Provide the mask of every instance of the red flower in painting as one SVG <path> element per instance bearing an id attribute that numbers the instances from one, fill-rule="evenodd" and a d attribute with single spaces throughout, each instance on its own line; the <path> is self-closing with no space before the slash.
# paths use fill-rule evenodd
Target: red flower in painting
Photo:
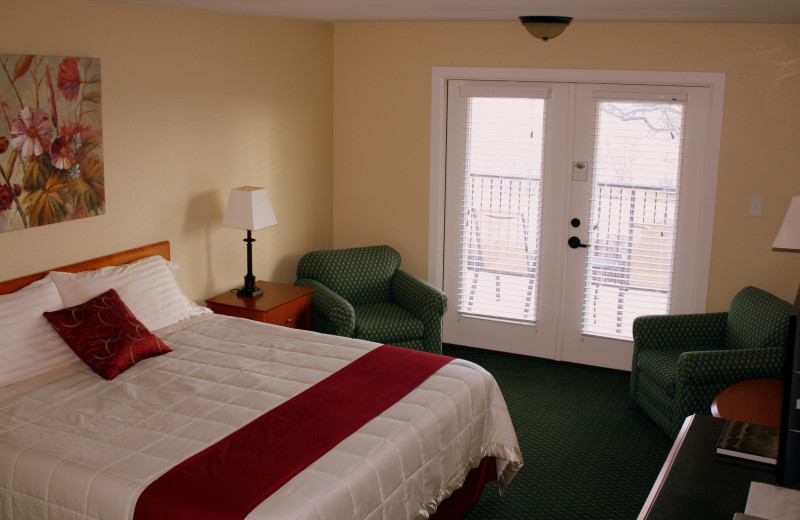
<path id="1" fill-rule="evenodd" d="M 8 139 L 4 136 L 0 136 L 0 154 L 4 153 L 8 148 L 9 144 L 9 143 Z"/>
<path id="2" fill-rule="evenodd" d="M 19 117 L 14 120 L 11 130 L 12 137 L 11 146 L 25 157 L 37 157 L 50 147 L 52 136 L 52 126 L 45 112 L 39 108 L 24 107 L 20 112 Z"/>
<path id="3" fill-rule="evenodd" d="M 67 123 L 61 129 L 61 135 L 72 140 L 75 144 L 75 146 L 81 146 L 88 141 L 95 142 L 101 140 L 101 136 L 97 129 L 92 127 L 73 123 Z"/>
<path id="4" fill-rule="evenodd" d="M 74 57 L 66 57 L 59 66 L 59 70 L 57 80 L 58 87 L 64 96 L 69 101 L 74 101 L 77 99 L 81 83 L 80 73 L 78 67 L 78 59 Z"/>
<path id="5" fill-rule="evenodd" d="M 62 136 L 55 139 L 52 144 L 50 152 L 51 163 L 58 169 L 68 169 L 75 163 L 76 157 L 76 151 L 73 144 L 73 140 L 65 136 Z"/>
<path id="6" fill-rule="evenodd" d="M 10 209 L 14 198 L 14 193 L 10 187 L 6 186 L 0 186 L 0 214 L 6 210 Z"/>

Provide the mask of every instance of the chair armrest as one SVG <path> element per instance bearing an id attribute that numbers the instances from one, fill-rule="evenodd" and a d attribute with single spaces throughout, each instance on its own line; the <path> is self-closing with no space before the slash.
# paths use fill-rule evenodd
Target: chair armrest
<path id="1" fill-rule="evenodd" d="M 745 349 L 687 352 L 680 355 L 678 363 L 678 371 L 675 392 L 675 417 L 681 419 L 692 414 L 699 413 L 707 415 L 711 413 L 711 404 L 716 396 L 722 391 L 733 384 L 750 379 L 781 379 L 785 355 L 785 348 L 759 348 L 757 349 Z"/>
<path id="2" fill-rule="evenodd" d="M 727 319 L 727 312 L 713 313 L 660 315 L 650 315 L 637 317 L 633 323 L 633 349 L 630 388 L 631 395 L 635 402 L 639 402 L 639 353 L 648 350 L 708 351 L 714 349 L 723 349 L 725 345 L 725 331 Z"/>
<path id="3" fill-rule="evenodd" d="M 671 350 L 694 351 L 721 349 L 725 347 L 725 329 L 728 312 L 684 314 L 641 316 L 635 319 L 633 325 L 634 352 L 642 350 Z"/>
<path id="4" fill-rule="evenodd" d="M 317 289 L 311 294 L 311 330 L 347 337 L 352 337 L 355 329 L 355 313 L 352 305 L 342 297 L 320 282 L 309 278 L 301 278 L 296 280 L 295 285 Z"/>
<path id="5" fill-rule="evenodd" d="M 678 362 L 678 383 L 690 384 L 695 382 L 708 383 L 724 383 L 726 387 L 738 382 L 751 379 L 782 379 L 786 352 L 786 348 L 757 348 L 748 349 L 685 352 L 680 355 Z"/>
<path id="6" fill-rule="evenodd" d="M 424 351 L 442 354 L 442 317 L 446 310 L 448 302 L 447 297 L 442 291 L 414 276 L 397 268 L 392 279 L 391 287 L 392 299 L 398 305 L 422 320 L 424 328 L 423 335 L 420 345 L 413 347 Z"/>
<path id="7" fill-rule="evenodd" d="M 392 279 L 391 290 L 393 302 L 400 306 L 420 319 L 426 321 L 432 319 L 440 321 L 447 308 L 448 302 L 447 296 L 439 289 L 402 270 L 397 269 Z"/>

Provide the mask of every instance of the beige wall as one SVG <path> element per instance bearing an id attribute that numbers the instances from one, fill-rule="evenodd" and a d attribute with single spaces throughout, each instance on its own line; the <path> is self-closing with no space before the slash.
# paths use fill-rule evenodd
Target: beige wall
<path id="1" fill-rule="evenodd" d="M 334 245 L 340 247 L 389 242 L 400 250 L 405 268 L 421 276 L 427 275 L 431 67 L 511 67 L 726 72 L 726 87 L 708 299 L 709 310 L 726 309 L 734 293 L 747 284 L 756 285 L 792 300 L 800 280 L 800 253 L 774 252 L 770 248 L 793 193 L 800 195 L 800 25 L 762 24 L 594 23 L 574 22 L 561 37 L 545 43 L 531 37 L 517 22 L 409 22 L 403 23 L 341 23 L 335 25 L 334 110 Z M 758 218 L 747 216 L 751 196 L 764 198 L 764 215 Z"/>
<path id="2" fill-rule="evenodd" d="M 427 272 L 431 66 L 521 67 L 725 72 L 727 77 L 708 308 L 723 309 L 741 286 L 752 283 L 790 299 L 800 278 L 800 254 L 772 252 L 770 245 L 792 193 L 800 193 L 800 25 L 760 24 L 573 23 L 561 37 L 546 43 L 532 38 L 515 22 L 422 22 L 329 24 L 69 0 L 0 0 L 2 52 L 92 56 L 102 58 L 107 213 L 102 216 L 0 235 L 0 280 L 164 238 L 172 242 L 174 259 L 183 266 L 178 279 L 186 292 L 196 301 L 241 283 L 244 267 L 243 232 L 219 226 L 229 189 L 247 183 L 268 188 L 280 224 L 255 232 L 255 272 L 258 277 L 290 282 L 299 256 L 310 249 L 390 242 L 402 252 L 405 268 L 423 277 Z M 746 215 L 750 196 L 764 197 L 764 217 Z"/>
<path id="3" fill-rule="evenodd" d="M 104 149 L 107 211 L 103 216 L 0 234 L 0 280 L 164 239 L 172 242 L 173 259 L 180 264 L 179 283 L 191 299 L 200 300 L 241 284 L 246 270 L 244 230 L 222 228 L 220 223 L 230 189 L 245 184 L 267 187 L 279 225 L 254 232 L 254 271 L 258 278 L 292 282 L 298 257 L 307 250 L 332 246 L 332 25 L 152 7 L 141 7 L 70 0 L 0 0 L 3 17 L 0 44 L 3 53 L 89 56 L 101 58 L 102 74 Z"/>

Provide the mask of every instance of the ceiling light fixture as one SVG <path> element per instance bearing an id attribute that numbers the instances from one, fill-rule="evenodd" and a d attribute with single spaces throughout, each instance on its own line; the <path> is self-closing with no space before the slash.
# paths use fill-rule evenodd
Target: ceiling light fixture
<path id="1" fill-rule="evenodd" d="M 545 41 L 560 35 L 570 23 L 572 19 L 571 17 L 555 16 L 520 16 L 520 20 L 530 34 Z"/>

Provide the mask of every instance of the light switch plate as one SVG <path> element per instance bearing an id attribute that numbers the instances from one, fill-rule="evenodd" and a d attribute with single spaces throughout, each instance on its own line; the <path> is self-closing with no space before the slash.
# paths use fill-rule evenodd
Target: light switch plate
<path id="1" fill-rule="evenodd" d="M 756 217 L 761 217 L 763 212 L 763 198 L 759 197 L 751 197 L 750 200 L 749 215 Z"/>

